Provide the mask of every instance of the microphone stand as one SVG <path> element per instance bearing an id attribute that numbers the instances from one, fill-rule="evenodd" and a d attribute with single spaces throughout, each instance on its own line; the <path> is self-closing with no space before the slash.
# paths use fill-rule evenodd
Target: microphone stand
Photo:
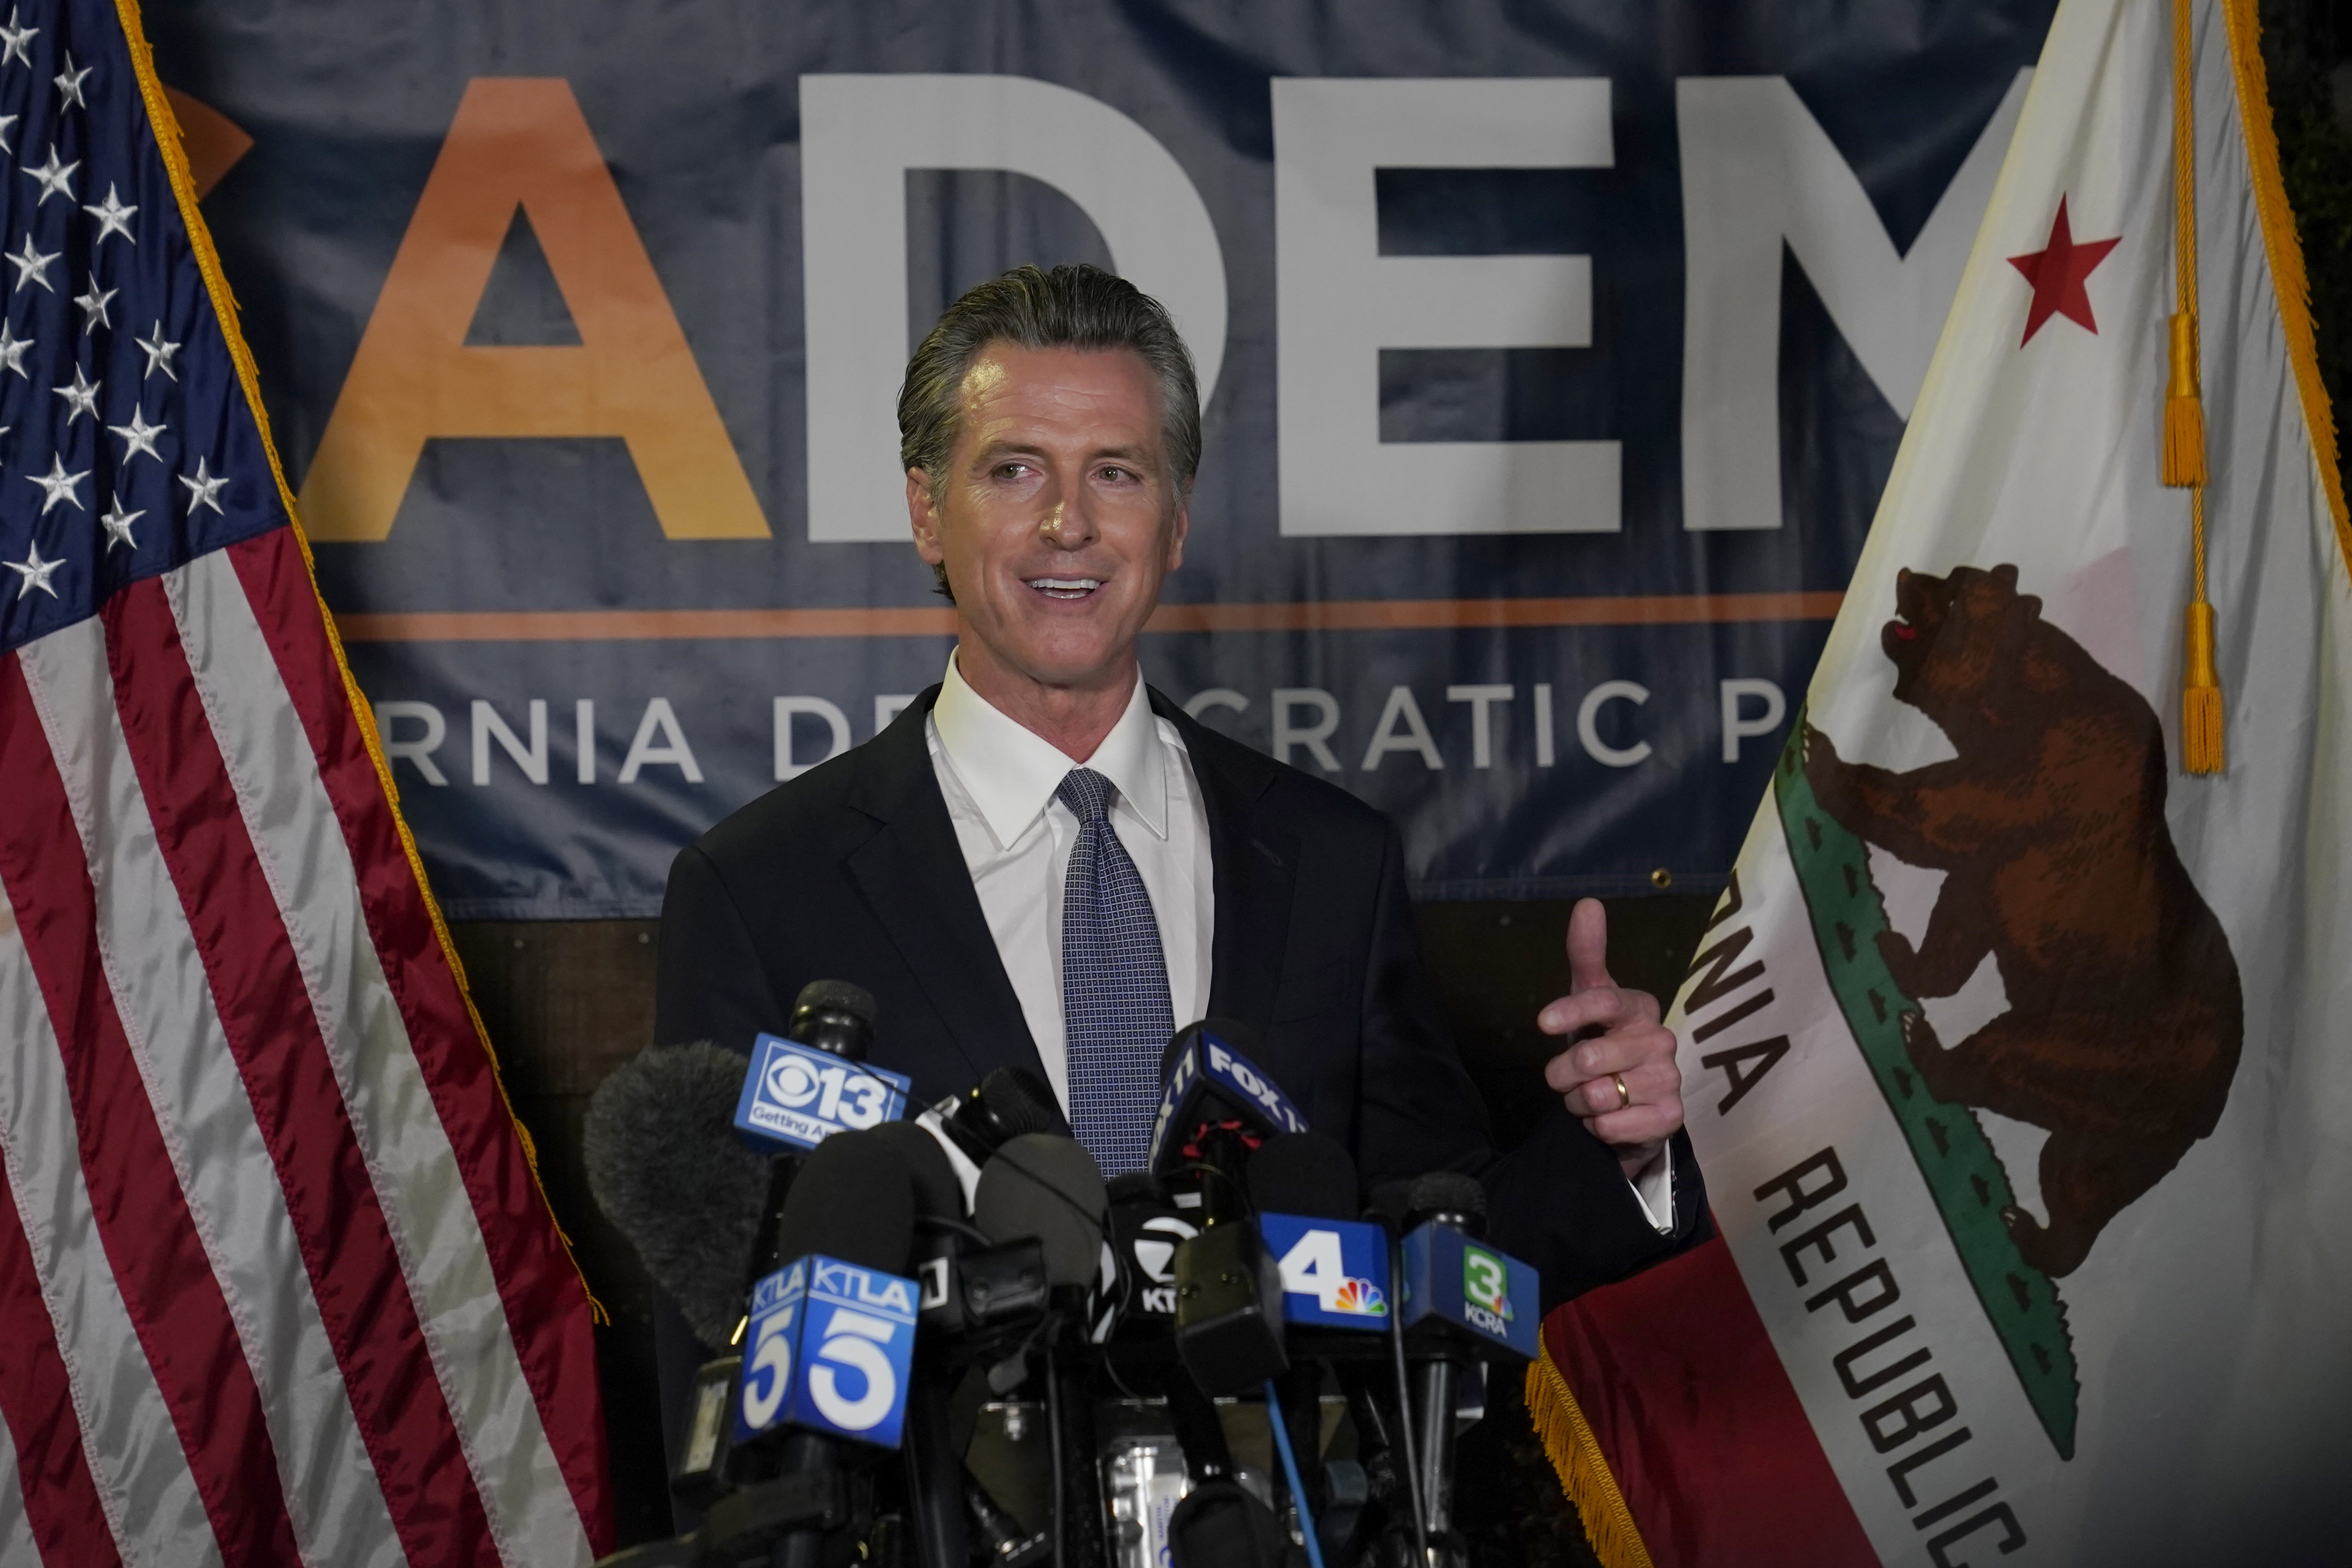
<path id="1" fill-rule="evenodd" d="M 1390 1339 L 1399 1406 L 1397 1434 L 1404 1450 L 1403 1482 L 1409 1503 L 1416 1568 L 1428 1568 L 1432 1562 L 1429 1542 L 1429 1528 L 1422 1491 L 1423 1474 L 1413 1431 L 1413 1414 L 1411 1399 L 1403 1338 L 1401 1300 L 1390 1310 Z M 1391 1279 L 1398 1282 L 1400 1299 L 1404 1272 L 1402 1241 L 1392 1236 L 1390 1240 Z"/>

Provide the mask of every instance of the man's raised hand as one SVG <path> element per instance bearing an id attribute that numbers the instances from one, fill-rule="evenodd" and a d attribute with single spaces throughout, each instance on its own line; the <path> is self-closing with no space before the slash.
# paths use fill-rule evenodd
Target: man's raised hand
<path id="1" fill-rule="evenodd" d="M 1611 1146 L 1630 1180 L 1648 1166 L 1684 1120 L 1675 1036 L 1662 1026 L 1659 1002 L 1645 993 L 1617 987 L 1606 970 L 1606 910 L 1597 900 L 1584 899 L 1573 909 L 1565 939 L 1570 967 L 1570 992 L 1544 1006 L 1536 1021 L 1544 1033 L 1575 1040 L 1546 1065 L 1545 1080 L 1594 1134 Z"/>

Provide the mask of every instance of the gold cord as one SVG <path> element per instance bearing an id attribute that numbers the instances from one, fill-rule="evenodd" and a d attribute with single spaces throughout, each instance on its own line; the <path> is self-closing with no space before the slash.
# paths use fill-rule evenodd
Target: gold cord
<path id="1" fill-rule="evenodd" d="M 2207 595 L 2206 526 L 2203 489 L 2209 476 L 2200 382 L 2195 183 L 2196 150 L 2193 131 L 2194 58 L 2191 0 L 2173 0 L 2173 34 L 2176 311 L 2169 323 L 2170 374 L 2163 429 L 2163 482 L 2189 489 L 2193 592 L 2185 626 L 2185 676 L 2182 700 L 2182 766 L 2191 774 L 2219 773 L 2226 764 L 2223 704 L 2215 656 L 2214 612 Z"/>

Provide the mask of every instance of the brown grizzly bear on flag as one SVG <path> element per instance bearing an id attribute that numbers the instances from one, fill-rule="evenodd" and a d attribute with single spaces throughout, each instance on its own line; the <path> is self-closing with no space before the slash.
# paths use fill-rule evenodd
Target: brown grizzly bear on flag
<path id="1" fill-rule="evenodd" d="M 1897 671 L 1893 693 L 1937 723 L 1958 755 L 1902 774 L 1843 761 L 1825 734 L 1805 730 L 1805 773 L 1822 808 L 1863 839 L 1911 864 L 1947 873 L 1921 942 L 1883 931 L 1878 946 L 1893 979 L 1912 999 L 1955 994 L 1990 952 L 2007 994 L 2008 1010 L 1948 1050 L 1916 1007 L 1903 1017 L 1906 1049 L 1930 1094 L 2049 1130 L 2040 1163 L 2046 1226 L 2014 1206 L 2003 1214 L 2026 1261 L 2055 1279 L 2075 1269 L 2113 1215 L 2143 1194 L 2218 1122 L 2241 1051 L 2242 1007 L 2238 971 L 2224 931 L 2186 872 L 2166 823 L 2167 752 L 2158 716 L 2137 690 L 2100 666 L 2067 634 L 2041 618 L 2038 597 L 2017 594 L 2015 566 L 1958 567 L 1947 578 L 1903 570 L 1881 645 Z"/>

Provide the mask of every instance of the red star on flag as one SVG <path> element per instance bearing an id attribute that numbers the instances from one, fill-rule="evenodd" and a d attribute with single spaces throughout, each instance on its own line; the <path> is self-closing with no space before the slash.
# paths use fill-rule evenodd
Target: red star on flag
<path id="1" fill-rule="evenodd" d="M 2063 314 L 2095 335 L 2097 330 L 2085 286 L 2086 278 L 2119 242 L 2119 237 L 2076 243 L 2071 234 L 2065 198 L 2062 195 L 2048 242 L 2043 250 L 2008 258 L 2032 287 L 2033 294 L 2021 347 L 2029 342 L 2053 314 Z"/>

